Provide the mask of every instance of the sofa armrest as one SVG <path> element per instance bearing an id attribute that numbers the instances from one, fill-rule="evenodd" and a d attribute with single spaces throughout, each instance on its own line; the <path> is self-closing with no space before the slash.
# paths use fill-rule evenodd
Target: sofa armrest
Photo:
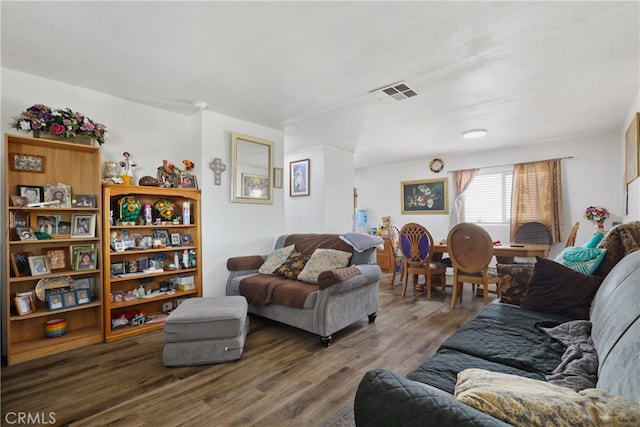
<path id="1" fill-rule="evenodd" d="M 361 274 L 361 270 L 354 266 L 348 266 L 350 267 L 337 268 L 330 270 L 325 271 L 321 273 L 318 277 L 318 285 L 320 289 L 324 289 L 328 287 L 344 281 Z"/>
<path id="2" fill-rule="evenodd" d="M 353 265 L 349 267 L 345 267 L 345 269 L 350 269 L 352 268 L 358 270 L 359 274 L 349 273 L 350 270 L 342 272 L 338 272 L 338 276 L 342 273 L 351 277 L 347 278 L 343 278 L 340 281 L 334 270 L 343 270 L 341 269 L 334 269 L 332 273 L 327 273 L 327 282 L 330 282 L 334 280 L 339 280 L 339 281 L 323 287 L 319 284 L 320 292 L 327 292 L 331 294 L 336 294 L 365 286 L 369 286 L 373 283 L 378 283 L 381 273 L 379 266 L 374 264 L 363 264 L 359 265 Z M 325 273 L 324 271 L 321 275 Z"/>
<path id="3" fill-rule="evenodd" d="M 265 257 L 258 255 L 253 255 L 249 256 L 241 256 L 229 258 L 227 261 L 227 271 L 233 271 L 256 270 L 265 262 Z"/>
<path id="4" fill-rule="evenodd" d="M 453 396 L 426 384 L 410 380 L 387 370 L 376 369 L 367 372 L 359 384 L 355 397 L 354 408 L 355 421 L 358 426 L 383 427 L 394 425 L 413 426 L 452 426 L 485 427 L 489 426 L 502 427 L 510 425 L 455 400 Z"/>

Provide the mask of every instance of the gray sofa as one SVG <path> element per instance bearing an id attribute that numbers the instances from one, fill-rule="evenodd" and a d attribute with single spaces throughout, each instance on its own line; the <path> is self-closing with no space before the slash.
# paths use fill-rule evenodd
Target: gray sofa
<path id="1" fill-rule="evenodd" d="M 552 327 L 578 323 L 570 317 L 530 310 L 514 305 L 495 303 L 483 308 L 476 317 L 447 339 L 433 356 L 406 377 L 385 369 L 375 369 L 366 373 L 358 386 L 354 406 L 355 419 L 358 426 L 451 426 L 496 426 L 533 424 L 505 416 L 500 419 L 465 404 L 454 398 L 453 393 L 459 391 L 456 382 L 461 372 L 471 372 L 478 368 L 492 375 L 508 374 L 540 380 L 537 384 L 547 387 L 554 373 L 569 359 L 562 356 L 570 349 L 540 329 L 540 325 Z M 596 388 L 612 394 L 615 398 L 624 397 L 631 401 L 631 417 L 624 425 L 637 425 L 640 421 L 640 404 L 636 407 L 632 402 L 640 402 L 640 273 L 640 250 L 625 256 L 607 275 L 597 289 L 586 315 L 591 325 L 590 340 L 597 356 L 593 377 Z M 561 403 L 550 398 L 552 412 L 564 409 Z M 592 425 L 579 419 L 569 425 Z M 538 417 L 537 412 L 533 411 L 518 416 Z M 502 409 L 511 409 L 507 402 L 497 411 L 503 415 Z M 612 419 L 602 425 L 612 425 Z"/>
<path id="2" fill-rule="evenodd" d="M 259 268 L 267 258 L 268 254 L 228 258 L 227 267 L 230 273 L 226 286 L 226 295 L 242 295 L 241 282 L 253 283 L 264 288 L 266 292 L 272 293 L 276 296 L 284 292 L 273 290 L 273 286 L 280 285 L 286 292 L 294 292 L 300 288 L 309 293 L 301 300 L 299 306 L 290 306 L 283 303 L 251 304 L 252 299 L 245 295 L 249 301 L 248 312 L 270 319 L 319 335 L 323 346 L 327 347 L 331 343 L 332 334 L 368 316 L 369 322 L 374 323 L 378 309 L 378 284 L 381 274 L 380 269 L 375 263 L 375 247 L 359 252 L 341 240 L 339 234 L 293 234 L 280 236 L 275 242 L 274 250 L 295 244 L 295 250 L 310 256 L 316 248 L 331 249 L 352 253 L 349 266 L 320 273 L 318 284 L 314 284 L 258 273 Z"/>

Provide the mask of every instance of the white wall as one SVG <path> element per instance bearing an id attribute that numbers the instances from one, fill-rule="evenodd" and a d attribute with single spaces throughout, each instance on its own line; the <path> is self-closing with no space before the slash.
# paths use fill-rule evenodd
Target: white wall
<path id="1" fill-rule="evenodd" d="M 486 167 L 570 156 L 574 158 L 562 161 L 564 213 L 563 238 L 567 235 L 570 228 L 577 221 L 581 222 L 576 243 L 585 242 L 593 232 L 593 225 L 583 217 L 585 208 L 590 205 L 601 205 L 607 207 L 613 215 L 605 224 L 608 228 L 612 221 L 621 221 L 624 214 L 622 176 L 620 172 L 620 161 L 622 150 L 618 131 L 606 134 L 527 145 L 521 147 L 470 153 L 459 155 L 442 155 L 445 165 L 444 171 L 437 174 L 430 172 L 428 167 L 430 159 L 417 160 L 411 162 L 360 169 L 356 169 L 355 180 L 359 195 L 359 209 L 367 209 L 370 226 L 380 225 L 382 215 L 391 215 L 393 223 L 401 226 L 410 222 L 417 222 L 426 226 L 437 241 L 446 238 L 450 225 L 449 215 L 401 215 L 400 181 L 448 177 L 450 202 L 449 209 L 454 195 L 450 171 L 480 167 Z M 494 240 L 509 241 L 509 226 L 487 226 Z M 550 256 L 556 255 L 564 244 L 556 244 L 551 251 Z"/>

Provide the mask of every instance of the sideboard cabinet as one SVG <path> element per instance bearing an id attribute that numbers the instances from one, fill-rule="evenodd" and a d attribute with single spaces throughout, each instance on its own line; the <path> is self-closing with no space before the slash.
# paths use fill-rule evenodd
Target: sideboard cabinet
<path id="1" fill-rule="evenodd" d="M 105 211 L 103 227 L 107 231 L 103 244 L 105 311 L 105 340 L 109 342 L 137 335 L 162 328 L 167 314 L 185 298 L 202 296 L 201 252 L 201 194 L 199 190 L 119 185 L 104 185 L 103 190 L 103 203 Z"/>
<path id="2" fill-rule="evenodd" d="M 99 342 L 104 341 L 102 267 L 99 253 L 102 246 L 102 209 L 100 171 L 101 158 L 100 147 L 73 143 L 5 134 L 4 155 L 5 211 L 4 288 L 3 322 L 7 363 L 11 365 Z M 59 203 L 31 207 L 24 205 L 28 196 L 30 204 L 58 199 Z M 80 265 L 80 254 L 87 256 L 90 262 Z"/>

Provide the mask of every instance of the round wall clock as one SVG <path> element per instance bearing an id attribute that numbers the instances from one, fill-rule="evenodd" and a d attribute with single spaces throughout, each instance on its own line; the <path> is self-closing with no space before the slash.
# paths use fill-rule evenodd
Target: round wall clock
<path id="1" fill-rule="evenodd" d="M 434 173 L 438 173 L 442 171 L 444 167 L 444 163 L 442 159 L 438 158 L 433 158 L 435 159 L 432 159 L 429 165 L 429 169 Z"/>

